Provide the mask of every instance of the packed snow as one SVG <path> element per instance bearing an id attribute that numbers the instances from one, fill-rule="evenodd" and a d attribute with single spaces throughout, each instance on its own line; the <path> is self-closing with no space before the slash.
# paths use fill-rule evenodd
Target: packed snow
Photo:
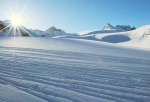
<path id="1" fill-rule="evenodd" d="M 105 30 L 93 31 L 87 31 L 74 34 L 68 34 L 64 32 L 55 36 L 55 34 L 52 36 L 46 36 L 52 33 L 50 29 L 45 33 L 41 32 L 43 31 L 36 30 L 36 34 L 35 30 L 31 30 L 25 29 L 32 35 L 28 37 L 14 36 L 6 36 L 5 32 L 1 32 L 0 43 L 0 102 L 149 102 L 150 100 L 150 57 L 150 47 L 148 46 L 150 39 L 149 35 L 150 27 L 149 25 L 131 31 L 115 32 L 115 30 L 110 29 Z M 39 33 L 45 34 L 42 38 Z"/>

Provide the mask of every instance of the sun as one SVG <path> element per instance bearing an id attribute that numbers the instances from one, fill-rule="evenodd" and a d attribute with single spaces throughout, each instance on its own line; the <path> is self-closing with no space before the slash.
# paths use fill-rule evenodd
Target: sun
<path id="1" fill-rule="evenodd" d="M 23 19 L 20 15 L 14 14 L 16 15 L 12 15 L 10 18 L 10 21 L 13 26 L 18 26 L 23 24 Z"/>

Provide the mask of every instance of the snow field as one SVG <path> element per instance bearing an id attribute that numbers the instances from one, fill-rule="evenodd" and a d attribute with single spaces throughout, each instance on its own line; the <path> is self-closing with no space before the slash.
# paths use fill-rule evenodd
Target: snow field
<path id="1" fill-rule="evenodd" d="M 0 50 L 1 50 L 0 55 L 1 60 L 0 61 L 0 89 L 6 89 L 3 87 L 10 87 L 11 85 L 10 91 L 11 89 L 14 93 L 19 93 L 27 95 L 25 102 L 27 102 L 30 98 L 34 101 L 31 102 L 37 102 L 41 100 L 47 102 L 146 102 L 150 101 L 150 88 L 149 79 L 150 75 L 149 70 L 150 62 L 149 58 L 144 57 L 149 55 L 143 55 L 139 57 L 130 56 L 120 56 L 113 52 L 115 55 L 104 53 L 91 53 L 93 52 L 88 53 L 78 52 L 74 49 L 74 52 L 58 50 L 42 49 L 29 48 L 13 47 L 2 47 L 1 45 Z M 21 98 L 16 97 L 13 101 L 11 96 L 6 98 L 0 92 L 0 99 L 5 102 L 15 102 Z M 139 51 L 134 52 L 140 54 L 144 53 L 146 54 L 150 54 L 149 52 Z M 109 53 L 110 50 L 109 47 L 104 48 L 100 45 L 105 51 Z M 124 51 L 123 49 L 119 49 L 118 52 Z M 62 45 L 57 44 L 55 46 L 59 47 Z M 63 43 L 63 40 L 59 40 Z M 6 90 L 5 94 L 8 94 Z M 24 97 L 22 94 L 22 100 Z M 132 52 L 132 49 L 129 54 Z"/>

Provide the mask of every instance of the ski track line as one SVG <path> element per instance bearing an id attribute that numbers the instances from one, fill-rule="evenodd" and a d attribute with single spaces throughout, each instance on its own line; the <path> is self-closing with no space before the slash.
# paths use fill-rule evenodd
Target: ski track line
<path id="1" fill-rule="evenodd" d="M 0 84 L 6 84 L 11 85 L 16 88 L 47 101 L 52 101 L 61 102 L 59 101 L 68 102 L 92 102 L 90 101 L 99 102 L 146 102 L 150 101 L 150 78 L 149 80 L 150 74 L 150 70 L 149 68 L 150 64 L 150 60 L 142 58 L 141 59 L 137 58 L 123 57 L 111 56 L 103 55 L 89 54 L 70 52 L 49 50 L 45 50 L 28 48 L 20 48 L 4 47 L 0 47 L 1 52 L 0 53 Z M 103 59 L 103 63 L 96 62 L 100 59 Z M 0 101 L 1 102 L 1 97 Z"/>

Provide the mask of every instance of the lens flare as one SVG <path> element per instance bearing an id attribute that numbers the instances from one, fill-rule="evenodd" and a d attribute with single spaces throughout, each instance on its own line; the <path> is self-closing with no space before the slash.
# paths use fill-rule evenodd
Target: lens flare
<path id="1" fill-rule="evenodd" d="M 23 19 L 20 15 L 14 14 L 16 15 L 12 15 L 10 19 L 11 24 L 14 26 L 18 26 L 22 24 L 23 24 Z"/>

